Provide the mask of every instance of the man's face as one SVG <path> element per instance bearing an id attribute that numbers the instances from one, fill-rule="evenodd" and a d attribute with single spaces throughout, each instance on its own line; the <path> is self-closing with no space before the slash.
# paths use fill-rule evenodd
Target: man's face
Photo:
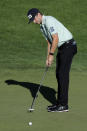
<path id="1" fill-rule="evenodd" d="M 35 17 L 33 21 L 35 24 L 41 24 L 42 22 L 42 17 L 40 13 L 38 13 Z"/>

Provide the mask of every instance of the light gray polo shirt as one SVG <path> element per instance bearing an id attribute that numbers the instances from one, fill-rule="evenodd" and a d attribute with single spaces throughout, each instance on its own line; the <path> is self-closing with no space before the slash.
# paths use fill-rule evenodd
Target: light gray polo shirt
<path id="1" fill-rule="evenodd" d="M 57 33 L 58 35 L 59 40 L 58 47 L 59 47 L 65 42 L 73 38 L 73 37 L 70 31 L 60 22 L 55 18 L 51 16 L 44 16 L 43 14 L 42 19 L 42 24 L 40 24 L 40 29 L 44 36 L 46 40 L 48 40 L 52 45 L 52 35 Z"/>

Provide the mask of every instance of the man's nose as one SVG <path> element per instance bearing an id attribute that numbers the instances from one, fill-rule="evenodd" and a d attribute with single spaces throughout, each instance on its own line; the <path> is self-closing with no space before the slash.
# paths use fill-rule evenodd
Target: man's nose
<path id="1" fill-rule="evenodd" d="M 33 22 L 36 23 L 35 19 L 34 18 Z"/>

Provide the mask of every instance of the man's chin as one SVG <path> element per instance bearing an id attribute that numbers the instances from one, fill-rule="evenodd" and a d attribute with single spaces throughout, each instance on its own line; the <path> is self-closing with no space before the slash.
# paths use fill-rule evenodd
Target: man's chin
<path id="1" fill-rule="evenodd" d="M 39 24 L 41 23 L 37 23 L 35 24 Z"/>

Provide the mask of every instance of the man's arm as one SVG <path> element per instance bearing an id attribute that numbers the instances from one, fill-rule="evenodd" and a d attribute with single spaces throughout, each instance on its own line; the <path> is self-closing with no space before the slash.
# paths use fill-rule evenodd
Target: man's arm
<path id="1" fill-rule="evenodd" d="M 52 45 L 48 42 L 48 50 L 46 64 L 47 66 L 51 66 L 52 62 L 53 62 L 54 56 L 49 54 L 51 53 L 55 54 L 54 53 L 58 45 L 59 37 L 58 39 L 58 34 L 57 33 L 52 35 L 53 38 Z"/>
<path id="2" fill-rule="evenodd" d="M 50 50 L 51 50 L 51 43 L 49 43 L 48 39 L 47 41 L 47 45 L 48 43 L 47 50 L 47 57 L 46 62 L 46 66 L 49 66 L 48 62 Z"/>
<path id="3" fill-rule="evenodd" d="M 51 51 L 51 45 L 47 39 L 47 45 L 48 43 L 47 50 L 47 59 L 48 59 L 50 51 Z"/>
<path id="4" fill-rule="evenodd" d="M 50 51 L 51 53 L 55 53 L 55 51 L 58 45 L 59 37 L 58 39 L 58 34 L 56 33 L 57 34 L 53 34 L 52 37 L 53 38 L 51 50 Z"/>

